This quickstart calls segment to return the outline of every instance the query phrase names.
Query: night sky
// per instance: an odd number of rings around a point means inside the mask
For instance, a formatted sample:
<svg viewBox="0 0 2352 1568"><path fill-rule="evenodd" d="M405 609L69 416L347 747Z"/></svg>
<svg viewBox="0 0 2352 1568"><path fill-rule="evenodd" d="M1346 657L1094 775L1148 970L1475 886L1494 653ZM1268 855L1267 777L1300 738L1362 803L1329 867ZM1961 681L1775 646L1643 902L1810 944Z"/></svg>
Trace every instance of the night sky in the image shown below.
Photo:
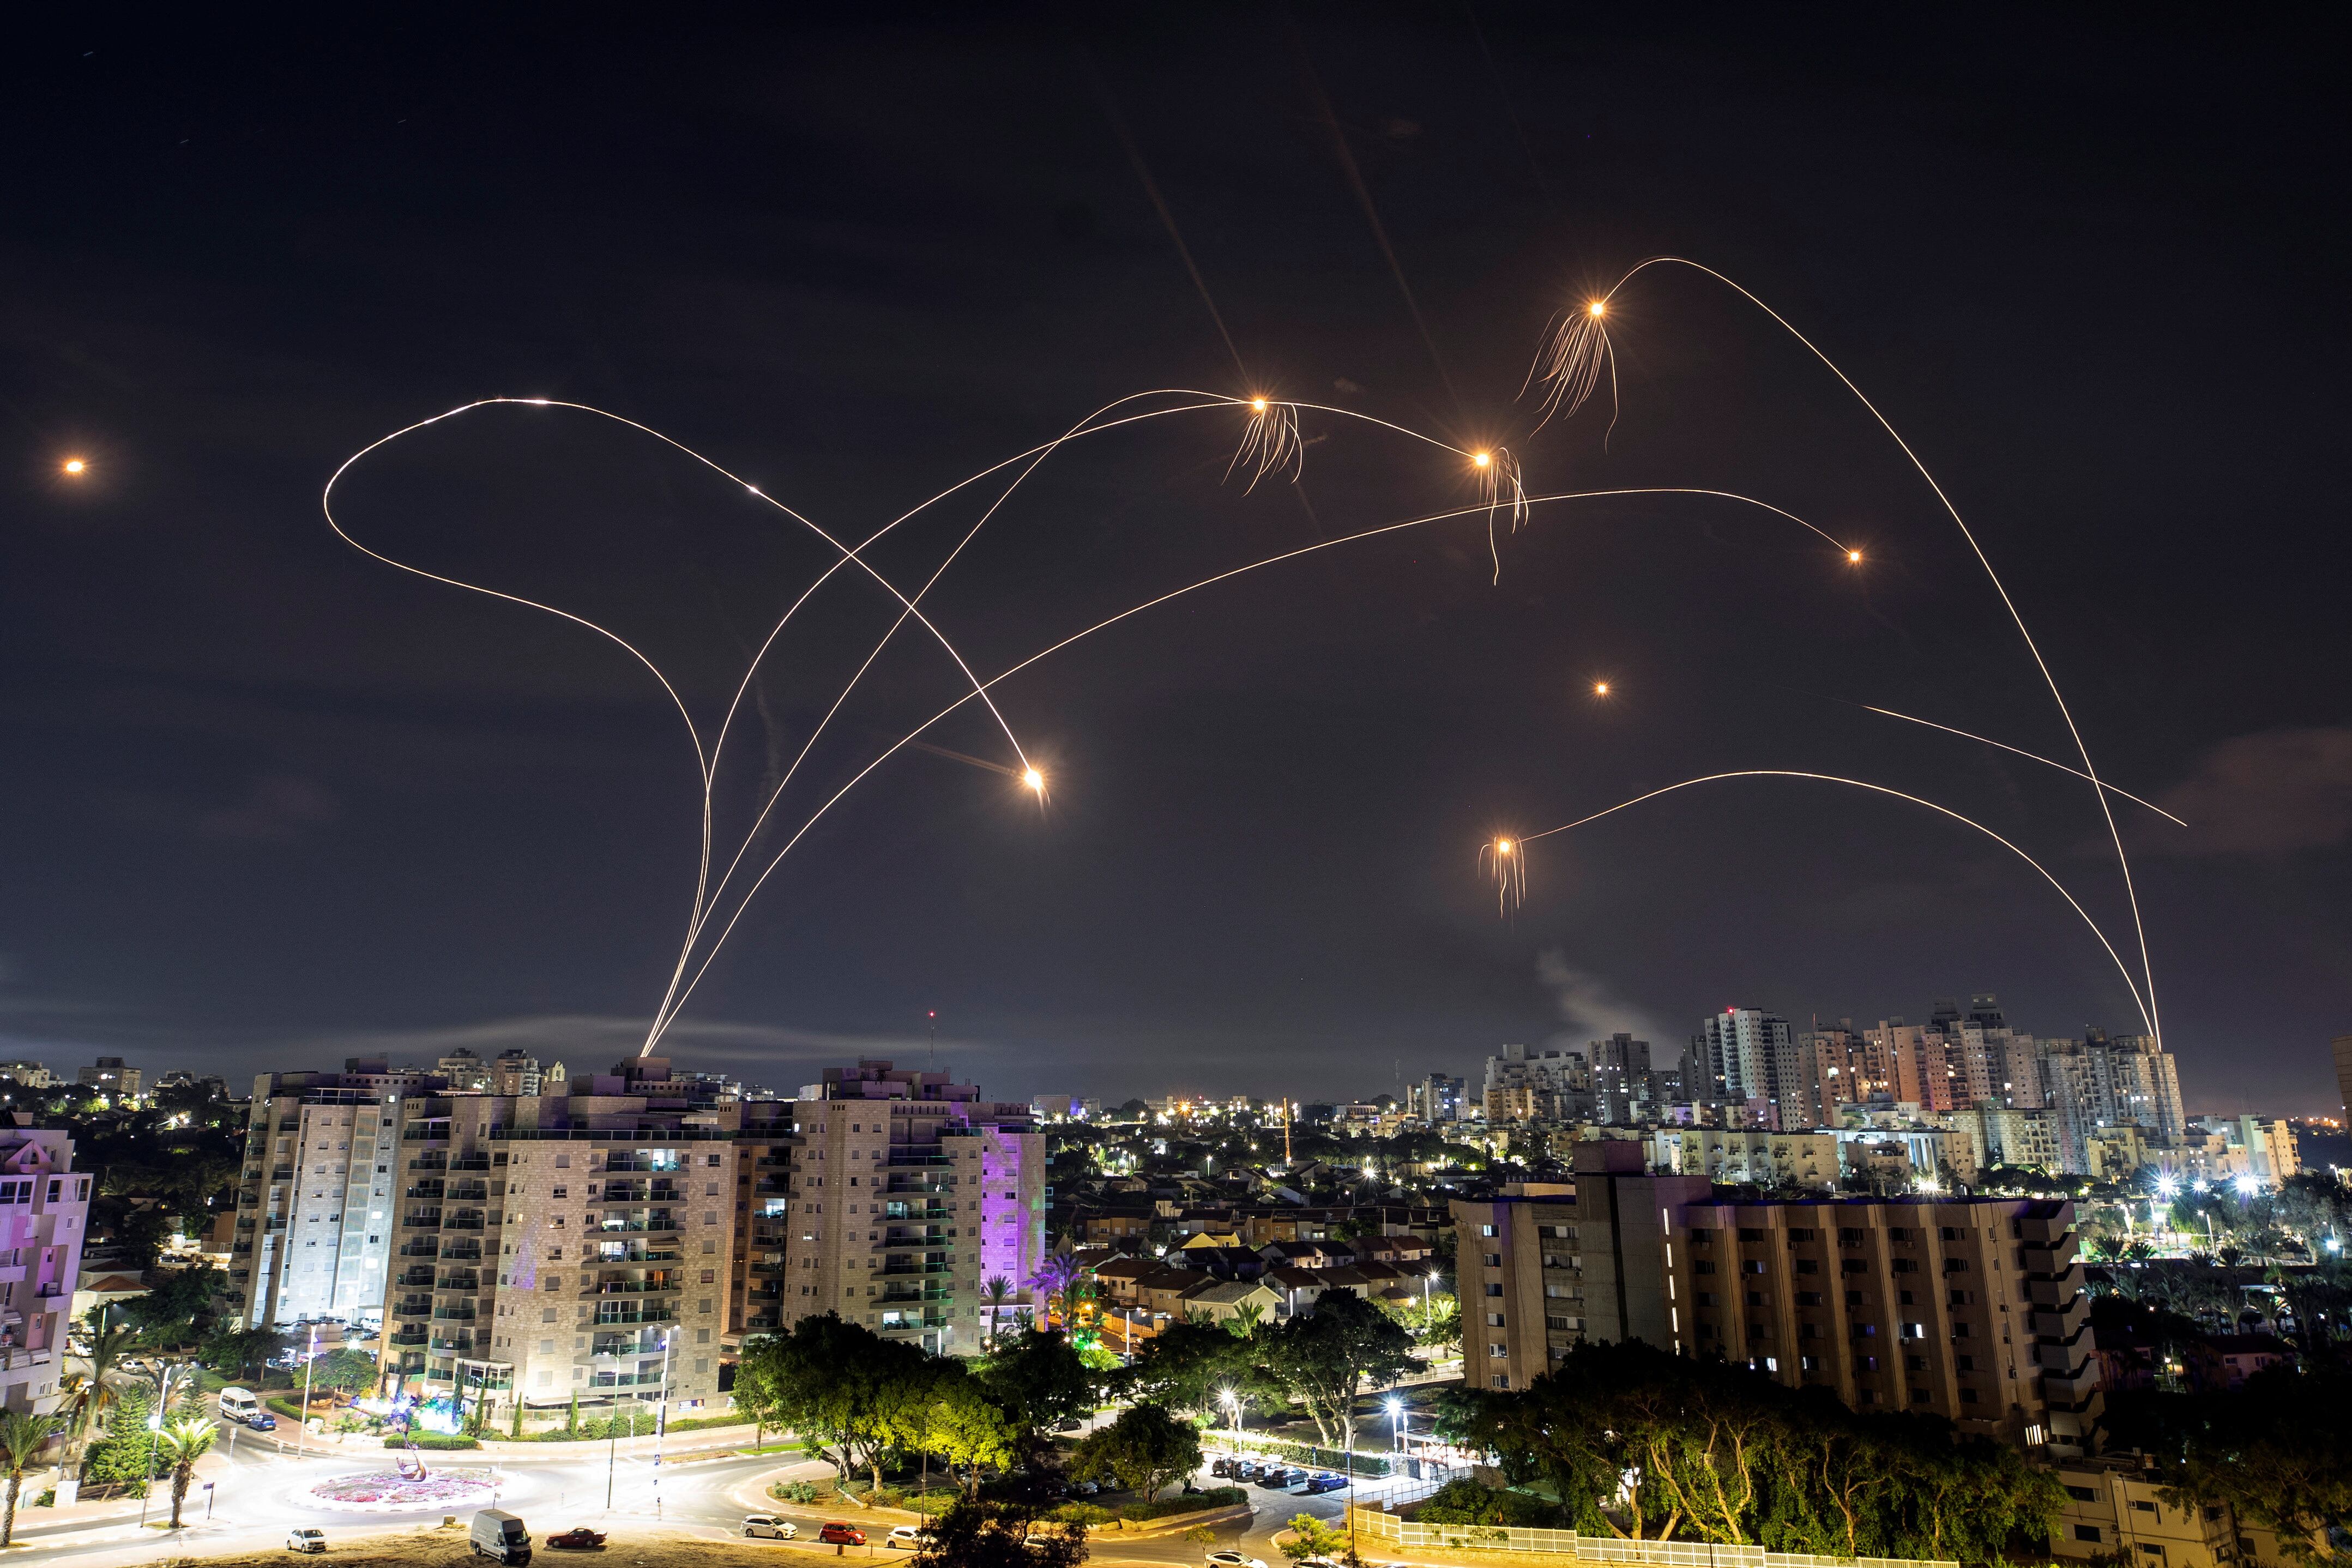
<svg viewBox="0 0 2352 1568"><path fill-rule="evenodd" d="M372 563L328 531L319 492L343 458L394 428L488 395L577 399L657 427L834 531L856 536L1130 392L1172 386L1315 400L1522 458L1531 491L1683 484L1755 495L1865 548L1863 568L1769 513L1694 498L1551 505L1499 540L1500 584L1476 516L1326 552L1189 596L1076 645L996 689L1052 795L934 752L900 752L808 832L765 888L668 1039L673 1058L786 1089L856 1052L939 1057L992 1092L1371 1094L1521 1042L1633 1028L1672 1052L1706 1010L1736 1003L1858 1024L1988 989L2037 1035L2138 1026L2118 972L2055 891L1998 846L1915 806L1792 780L1696 788L1536 846L1527 904L1504 920L1476 849L1696 774L1747 767L1834 772L1932 796L2026 847L2137 957L2090 787L2022 759L1863 711L1876 703L2060 756L2070 740L2000 601L1932 494L1831 374L1750 305L1690 271L1644 272L1612 311L1622 399L1539 431L1520 384L1549 317L1650 254L1694 257L1750 287L1842 363L1948 488L2040 639L2103 773L2190 820L2185 831L2125 802L2164 1021L2192 1110L2332 1110L2326 1037L2352 1027L2352 704L2344 616L2345 124L2329 39L1960 9L1937 31L1874 12L1693 15L1686 24L1480 6L1092 9L738 29L659 7L625 30L548 13L372 23L36 21L6 52L0 137L0 1048L69 1069L97 1053L230 1073L522 1044L578 1067L632 1053L674 962L693 890L698 786L687 731L642 668L592 633ZM668 668L708 728L768 626L833 556L811 532L673 449L591 416L505 406L415 435L352 470L337 514L375 549L599 618ZM945 635L986 675L1139 600L1262 556L1473 500L1460 460L1434 447L1309 413L1303 485L1226 479L1238 416L1175 416L1069 447L1014 494L925 601ZM892 618L882 591L843 573L776 645L730 740L718 810L740 832L763 775L799 748ZM902 630L831 723L781 808L792 825L960 689L937 644ZM985 508L959 497L892 534L870 559L911 592ZM971 704L926 738L996 765L1013 753ZM1122 126L1191 248L1245 381L1139 179Z"/></svg>

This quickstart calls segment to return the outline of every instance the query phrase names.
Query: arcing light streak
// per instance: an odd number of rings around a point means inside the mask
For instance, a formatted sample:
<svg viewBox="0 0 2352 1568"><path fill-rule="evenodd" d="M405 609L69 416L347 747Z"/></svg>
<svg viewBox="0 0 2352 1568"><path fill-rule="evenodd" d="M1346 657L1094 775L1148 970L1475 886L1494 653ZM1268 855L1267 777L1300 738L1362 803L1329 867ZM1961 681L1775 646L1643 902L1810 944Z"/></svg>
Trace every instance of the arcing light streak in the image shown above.
<svg viewBox="0 0 2352 1568"><path fill-rule="evenodd" d="M372 559L425 579L541 611L590 629L625 649L656 678L687 725L703 792L697 885L680 954L641 1051L650 1052L675 1016L694 980L698 980L760 884L753 884L699 965L694 963L697 947L737 869L818 738L908 618L918 620L956 664L971 689L963 701L976 697L989 707L1022 765L1010 773L1044 801L1046 780L1032 763L994 700L959 652L919 605L948 567L1045 459L1071 439L1147 419L1216 407L1247 406L1254 417L1244 450L1255 440L1261 474L1302 454L1296 423L1299 409L1311 408L1407 436L1465 458L1473 455L1408 427L1349 409L1160 388L1113 401L1059 437L969 476L884 526L856 546L845 544L821 527L706 456L650 426L592 405L555 399L503 397L480 399L394 431L345 459L330 478L322 495L322 510L337 536ZM502 403L588 413L647 435L721 475L807 529L832 547L837 556L781 616L751 660L709 744L673 681L644 651L606 626L552 605L445 575L394 559L359 542L332 513L333 489L361 459L402 437L476 409ZM778 784L726 868L713 883L715 787L723 749L759 666L800 608L840 569L853 563L899 603L900 614L842 691ZM903 593L865 560L862 552L899 524L981 479L1026 462L912 597ZM1160 396L1184 396L1202 401L1108 419L1103 416L1125 404ZM1515 463L1507 468L1516 521L1526 510Z"/></svg>
<svg viewBox="0 0 2352 1568"><path fill-rule="evenodd" d="M556 606L434 573L394 559L359 542L336 519L331 509L332 492L346 472L365 457L402 437L482 407L503 405L557 408L590 414L647 435L711 469L807 528L840 553L835 568L852 561L904 605L898 626L909 616L917 617L960 668L996 720L1025 766L1027 760L1011 729L962 658L917 606L854 551L843 545L827 531L710 458L652 427L593 405L556 399L497 397L479 399L396 430L356 452L334 470L322 492L321 506L331 529L356 550L390 566L436 582L549 613L600 634L626 650L654 675L686 721L695 751L703 793L701 838L692 929L698 928L708 886L713 835L712 803L718 756L728 725L723 722L718 741L707 752L698 725L671 681L640 648L600 624ZM751 677L749 669L727 716L730 723Z"/></svg>
<svg viewBox="0 0 2352 1568"><path fill-rule="evenodd" d="M2095 796L2111 837L2134 925L2147 1000L2141 1007L2151 1035L2161 1040L2160 1020L2146 931L2127 857L2111 804L2079 728L2047 663L2018 608L1977 538L1938 481L1885 415L1830 356L1777 310L1732 279L1697 261L1673 256L1658 256L1644 259L1627 270L1608 291L1587 306L1588 314L1596 321L1607 316L1617 293L1640 272L1654 266L1675 265L1691 268L1727 287L1764 312L1818 359L1855 398L1895 443L1927 485L1964 538L2008 612L2032 658L2077 748L2084 777L2095 785Z"/></svg>
<svg viewBox="0 0 2352 1568"><path fill-rule="evenodd" d="M1519 842L1521 858L1528 843L1567 832L1653 799L1699 784L1734 779L1769 777L1801 779L1845 785L1915 804L1972 828L2007 848L2044 878L2086 924L2116 964L2150 1035L2155 1033L2151 1013L2128 966L2100 927L2068 889L2049 870L2019 846L1988 826L1927 798L1883 785L1837 775L1793 770L1743 770L1704 775L1653 790L1559 826L1522 837Z"/></svg>
<svg viewBox="0 0 2352 1568"><path fill-rule="evenodd" d="M1220 573L1133 605L1045 647L982 683L988 690L1055 654L1128 619L1186 595L1254 572L1331 549L1427 525L1477 515L1487 509L1480 504L1396 521L1293 549ZM969 692L952 701L875 757L819 805L779 848L733 909L719 934L677 997L677 1008L689 997L755 897L797 844L845 796L892 756L972 700ZM1528 507L1570 501L1658 494L1699 495L1740 501L1797 522L1827 539L1817 527L1783 510L1733 492L1686 487L1648 487L1559 493L1526 498ZM667 1026L666 1019L657 1025L655 1040Z"/></svg>
<svg viewBox="0 0 2352 1568"><path fill-rule="evenodd" d="M1990 738L1901 712L1867 704L1858 704L1865 710L1974 741L2043 764L2095 784L2133 802L2185 828L2189 826L2186 822L2161 807L2117 786L2059 762Z"/></svg>

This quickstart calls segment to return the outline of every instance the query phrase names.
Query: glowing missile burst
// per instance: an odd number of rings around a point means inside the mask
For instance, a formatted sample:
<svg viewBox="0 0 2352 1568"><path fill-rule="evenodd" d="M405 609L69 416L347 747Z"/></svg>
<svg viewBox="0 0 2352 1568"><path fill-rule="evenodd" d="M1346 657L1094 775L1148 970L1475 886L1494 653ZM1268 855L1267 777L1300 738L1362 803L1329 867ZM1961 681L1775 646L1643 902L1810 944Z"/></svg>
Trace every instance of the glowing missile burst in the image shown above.
<svg viewBox="0 0 2352 1568"><path fill-rule="evenodd" d="M61 466L63 473L68 476L78 478L86 473L88 466L83 458L76 457L66 459Z"/></svg>
<svg viewBox="0 0 2352 1568"><path fill-rule="evenodd" d="M1044 774L1034 766L1024 769L1021 776L1022 785L1035 795L1040 804L1044 804L1046 798L1046 782Z"/></svg>
<svg viewBox="0 0 2352 1568"><path fill-rule="evenodd" d="M1498 898L1498 915L1507 915L1509 910L1523 905L1526 895L1526 871L1524 847L1519 842L1507 836L1498 836L1480 847L1479 865L1491 870Z"/></svg>
<svg viewBox="0 0 2352 1568"><path fill-rule="evenodd" d="M1302 477L1304 449L1297 425L1296 405L1272 400L1261 395L1246 400L1252 414L1242 440L1226 471L1229 479L1236 469L1249 468L1251 475L1245 494L1269 474L1288 468L1293 483Z"/></svg>
<svg viewBox="0 0 2352 1568"><path fill-rule="evenodd" d="M1497 513L1507 510L1510 531L1516 532L1528 516L1528 503L1523 485L1520 467L1507 448L1498 447L1478 449L1468 455L1481 503L1486 510L1491 556L1494 563L1494 580L1499 583L1499 551L1494 531Z"/></svg>
<svg viewBox="0 0 2352 1568"><path fill-rule="evenodd" d="M1616 377L1612 349L1606 331L1607 300L1595 298L1581 307L1561 313L1547 342L1540 348L1523 387L1542 384L1538 428L1553 417L1570 417L1595 393L1605 371L1612 392L1612 428L1615 421Z"/></svg>

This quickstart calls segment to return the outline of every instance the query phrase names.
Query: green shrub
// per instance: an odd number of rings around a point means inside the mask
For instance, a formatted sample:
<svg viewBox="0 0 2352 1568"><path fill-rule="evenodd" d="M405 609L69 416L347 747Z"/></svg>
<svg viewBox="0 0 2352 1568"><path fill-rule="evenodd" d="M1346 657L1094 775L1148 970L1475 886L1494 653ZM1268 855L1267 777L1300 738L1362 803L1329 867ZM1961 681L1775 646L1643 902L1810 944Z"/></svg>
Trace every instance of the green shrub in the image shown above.
<svg viewBox="0 0 2352 1568"><path fill-rule="evenodd" d="M388 1448L404 1448L412 1445L421 1450L452 1450L473 1449L479 1447L478 1440L471 1436L445 1435L436 1433L420 1433L410 1436L394 1435L383 1437L383 1446Z"/></svg>
<svg viewBox="0 0 2352 1568"><path fill-rule="evenodd" d="M1539 1527L1556 1523L1556 1510L1538 1500L1520 1493L1488 1488L1470 1479L1449 1481L1421 1504L1413 1515L1417 1522L1447 1525L1498 1527Z"/></svg>
<svg viewBox="0 0 2352 1568"><path fill-rule="evenodd" d="M1092 1529L1109 1523L1115 1517L1111 1510L1091 1503L1074 1502L1065 1504L1053 1510L1049 1517L1054 1522L1082 1524Z"/></svg>
<svg viewBox="0 0 2352 1568"><path fill-rule="evenodd" d="M1139 1521L1244 1503L1249 1500L1246 1490L1237 1486L1205 1489L1200 1493L1123 1505L1118 1510L1118 1516L1123 1520Z"/></svg>

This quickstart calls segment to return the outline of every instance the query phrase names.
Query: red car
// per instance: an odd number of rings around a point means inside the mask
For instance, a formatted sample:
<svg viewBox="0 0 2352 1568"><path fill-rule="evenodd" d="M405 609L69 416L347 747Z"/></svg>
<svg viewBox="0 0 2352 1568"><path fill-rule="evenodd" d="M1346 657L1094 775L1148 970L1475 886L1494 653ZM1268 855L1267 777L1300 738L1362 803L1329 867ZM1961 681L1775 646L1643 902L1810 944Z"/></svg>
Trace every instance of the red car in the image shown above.
<svg viewBox="0 0 2352 1568"><path fill-rule="evenodd" d="M818 1539L820 1542L840 1545L866 1545L866 1539L863 1531L847 1523L835 1521L824 1524L819 1531Z"/></svg>
<svg viewBox="0 0 2352 1568"><path fill-rule="evenodd" d="M544 1543L551 1548L562 1549L592 1549L604 1547L606 1539L604 1535L583 1526L547 1537Z"/></svg>

